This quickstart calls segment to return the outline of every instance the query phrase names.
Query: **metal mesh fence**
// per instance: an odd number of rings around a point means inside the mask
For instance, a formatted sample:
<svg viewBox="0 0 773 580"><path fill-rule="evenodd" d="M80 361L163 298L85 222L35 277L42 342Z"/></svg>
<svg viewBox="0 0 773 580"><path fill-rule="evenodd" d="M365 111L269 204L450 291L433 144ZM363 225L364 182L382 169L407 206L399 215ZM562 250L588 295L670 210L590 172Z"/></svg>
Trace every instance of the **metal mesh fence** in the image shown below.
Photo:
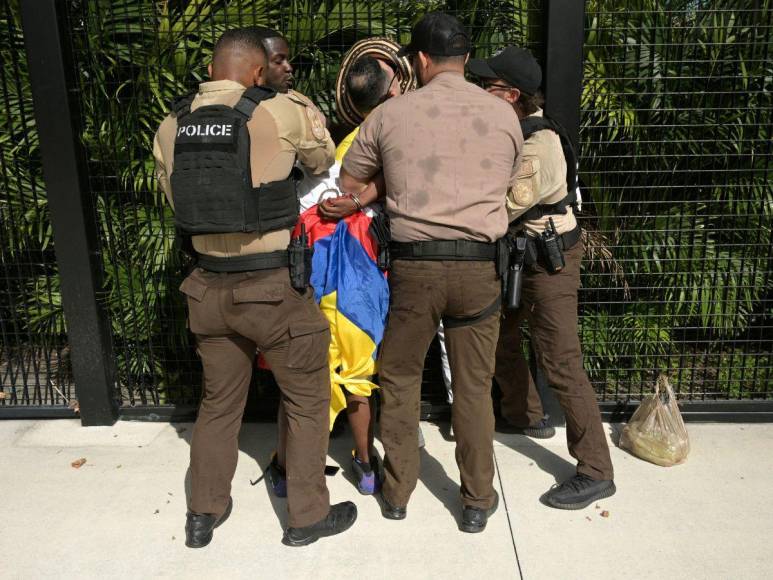
<svg viewBox="0 0 773 580"><path fill-rule="evenodd" d="M10 405L39 406L66 406L73 393L64 321L53 313L60 308L59 281L50 228L45 190L41 173L41 164L25 55L23 34L19 17L18 2L3 0L0 4L0 140L2 147L0 162L0 408Z"/></svg>
<svg viewBox="0 0 773 580"><path fill-rule="evenodd" d="M588 249L581 293L581 330L588 371L601 399L637 398L650 387L655 371L668 370L683 398L771 398L771 191L769 183L771 115L770 12L769 1L592 0L586 3L585 83L583 88L580 166L584 199L582 219ZM381 34L406 42L412 25L426 10L442 9L461 17L471 33L477 57L508 44L527 45L540 55L543 3L536 0L489 0L477 2L375 1L258 2L251 0L74 0L68 4L68 28L74 54L93 207L100 231L99 249L105 276L103 299L110 315L123 406L196 405L201 369L186 329L183 300L177 289L186 267L175 247L172 214L154 184L151 150L154 132L174 97L190 92L204 79L214 40L229 27L263 24L282 31L290 42L297 89L312 98L335 123L334 84L342 54L359 38ZM63 403L54 386L70 397L71 380L66 372L66 338L43 192L17 4L2 0L3 106L3 171L0 292L3 343L0 364L3 392L15 404ZM437 344L432 346L424 379L424 398L438 402L444 398L437 358ZM275 393L269 375L261 373L257 382L261 402Z"/></svg>
<svg viewBox="0 0 773 580"><path fill-rule="evenodd" d="M200 382L200 367L186 329L184 303L177 289L185 271L175 247L172 214L153 181L152 136L174 97L191 92L206 76L206 69L214 42L224 30L238 26L260 25L275 28L287 36L291 49L297 89L312 98L335 125L335 81L342 55L357 39L380 34L407 42L413 22L429 9L448 9L466 22L482 55L506 43L525 43L529 36L529 14L539 14L538 8L514 7L511 2L481 3L482 9L462 8L466 3L414 2L230 2L201 0L179 3L93 1L73 3L69 13L75 59L80 71L79 92L84 112L83 133L90 164L90 182L102 234L100 242L107 283L105 295L111 318L123 401L124 405L196 404ZM425 374L425 390L428 398L444 399L435 344ZM258 372L258 392L263 399L277 393L267 372Z"/></svg>
<svg viewBox="0 0 773 580"><path fill-rule="evenodd" d="M769 2L671 0L667 2L628 0L621 2L589 2L586 13L585 80L583 103L581 175L587 185L582 224L589 233L590 249L582 293L582 333L587 365L598 392L607 399L635 396L651 388L654 371L669 371L680 395L690 399L771 398L773 322L771 315L771 118L771 14Z"/></svg>

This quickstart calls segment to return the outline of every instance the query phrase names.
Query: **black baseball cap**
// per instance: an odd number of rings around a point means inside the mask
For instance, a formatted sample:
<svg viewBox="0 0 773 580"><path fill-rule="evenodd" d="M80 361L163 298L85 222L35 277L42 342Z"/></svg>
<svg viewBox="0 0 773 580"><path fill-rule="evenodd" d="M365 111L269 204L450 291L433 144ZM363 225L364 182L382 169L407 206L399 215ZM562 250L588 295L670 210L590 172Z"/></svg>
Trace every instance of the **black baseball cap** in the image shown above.
<svg viewBox="0 0 773 580"><path fill-rule="evenodd" d="M399 57L414 54L420 51L435 56L458 56L467 54L470 50L470 41L460 21L453 16L440 12L429 12L412 27L410 43L406 46L402 47L398 54Z"/></svg>
<svg viewBox="0 0 773 580"><path fill-rule="evenodd" d="M509 46L487 59L470 59L468 66L469 73L482 78L497 78L503 80L527 95L533 95L539 90L542 80L542 74L541 67L529 50L513 46Z"/></svg>

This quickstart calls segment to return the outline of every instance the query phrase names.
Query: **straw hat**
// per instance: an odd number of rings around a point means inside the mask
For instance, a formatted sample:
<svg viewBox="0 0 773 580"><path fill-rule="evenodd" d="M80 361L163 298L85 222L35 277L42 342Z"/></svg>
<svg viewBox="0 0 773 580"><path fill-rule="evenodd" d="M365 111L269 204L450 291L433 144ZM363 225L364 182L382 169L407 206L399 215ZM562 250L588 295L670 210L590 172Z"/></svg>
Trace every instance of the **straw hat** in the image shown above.
<svg viewBox="0 0 773 580"><path fill-rule="evenodd" d="M345 79L352 65L361 57L367 55L383 60L391 64L397 72L401 93L416 89L417 83L411 65L406 57L398 57L397 54L402 46L387 37L373 37L357 41L344 56L341 65L336 81L336 105L339 117L343 122L351 126L359 125L363 121L364 117L353 105L346 89Z"/></svg>

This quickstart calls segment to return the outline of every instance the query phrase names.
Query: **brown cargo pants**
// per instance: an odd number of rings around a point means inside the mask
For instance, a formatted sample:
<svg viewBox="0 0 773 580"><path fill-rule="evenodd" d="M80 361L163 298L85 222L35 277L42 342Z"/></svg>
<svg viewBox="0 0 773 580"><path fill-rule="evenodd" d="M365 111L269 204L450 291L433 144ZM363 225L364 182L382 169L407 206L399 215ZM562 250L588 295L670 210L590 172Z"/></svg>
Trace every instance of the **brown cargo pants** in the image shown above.
<svg viewBox="0 0 773 580"><path fill-rule="evenodd" d="M303 296L290 287L287 268L241 273L215 273L197 269L186 278L179 289L187 295L190 329L196 335L197 351L202 361L204 378L203 393L191 443L191 495L189 507L194 512L220 514L226 509L237 462L239 433L257 349L261 351L270 365L281 391L281 405L285 420L289 526L302 528L326 517L330 507L324 472L328 441L328 425L330 388L327 356L330 337L329 324L316 305L310 288Z"/></svg>
<svg viewBox="0 0 773 580"><path fill-rule="evenodd" d="M577 472L599 480L613 480L613 470L595 393L583 368L582 353L578 333L578 290L580 286L580 265L583 253L582 243L578 243L564 253L566 266L558 274L550 274L539 262L529 266L523 282L521 307L514 312L506 312L502 321L496 355L496 379L502 392L501 410L503 417L515 426L526 427L539 421L544 414L540 398L524 356L520 326L524 319L528 320L532 343L537 359L566 416L568 446L570 453L578 462Z"/></svg>
<svg viewBox="0 0 773 580"><path fill-rule="evenodd" d="M493 262L461 261L418 261L396 260L390 272L390 312L381 351L379 373L383 405L381 417L381 439L385 448L385 469L384 496L393 506L406 506L418 480L419 468L418 430L422 373L426 354L442 317L467 318L475 316L498 300L500 285ZM446 324L446 340L453 381L452 421L456 442L456 459L460 470L462 504L488 509L494 502L493 414L491 394L495 349L499 326L499 310L471 325L455 327Z"/></svg>

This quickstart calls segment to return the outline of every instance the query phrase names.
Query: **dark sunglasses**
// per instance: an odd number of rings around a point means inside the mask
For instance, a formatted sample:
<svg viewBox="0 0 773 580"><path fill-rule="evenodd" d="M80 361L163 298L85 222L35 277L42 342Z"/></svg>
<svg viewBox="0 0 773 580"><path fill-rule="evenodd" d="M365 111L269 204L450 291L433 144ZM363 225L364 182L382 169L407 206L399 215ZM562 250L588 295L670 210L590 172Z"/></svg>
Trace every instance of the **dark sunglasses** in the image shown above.
<svg viewBox="0 0 773 580"><path fill-rule="evenodd" d="M512 90L514 87L493 82L482 82L482 88L487 91L498 90L504 90L502 91Z"/></svg>

